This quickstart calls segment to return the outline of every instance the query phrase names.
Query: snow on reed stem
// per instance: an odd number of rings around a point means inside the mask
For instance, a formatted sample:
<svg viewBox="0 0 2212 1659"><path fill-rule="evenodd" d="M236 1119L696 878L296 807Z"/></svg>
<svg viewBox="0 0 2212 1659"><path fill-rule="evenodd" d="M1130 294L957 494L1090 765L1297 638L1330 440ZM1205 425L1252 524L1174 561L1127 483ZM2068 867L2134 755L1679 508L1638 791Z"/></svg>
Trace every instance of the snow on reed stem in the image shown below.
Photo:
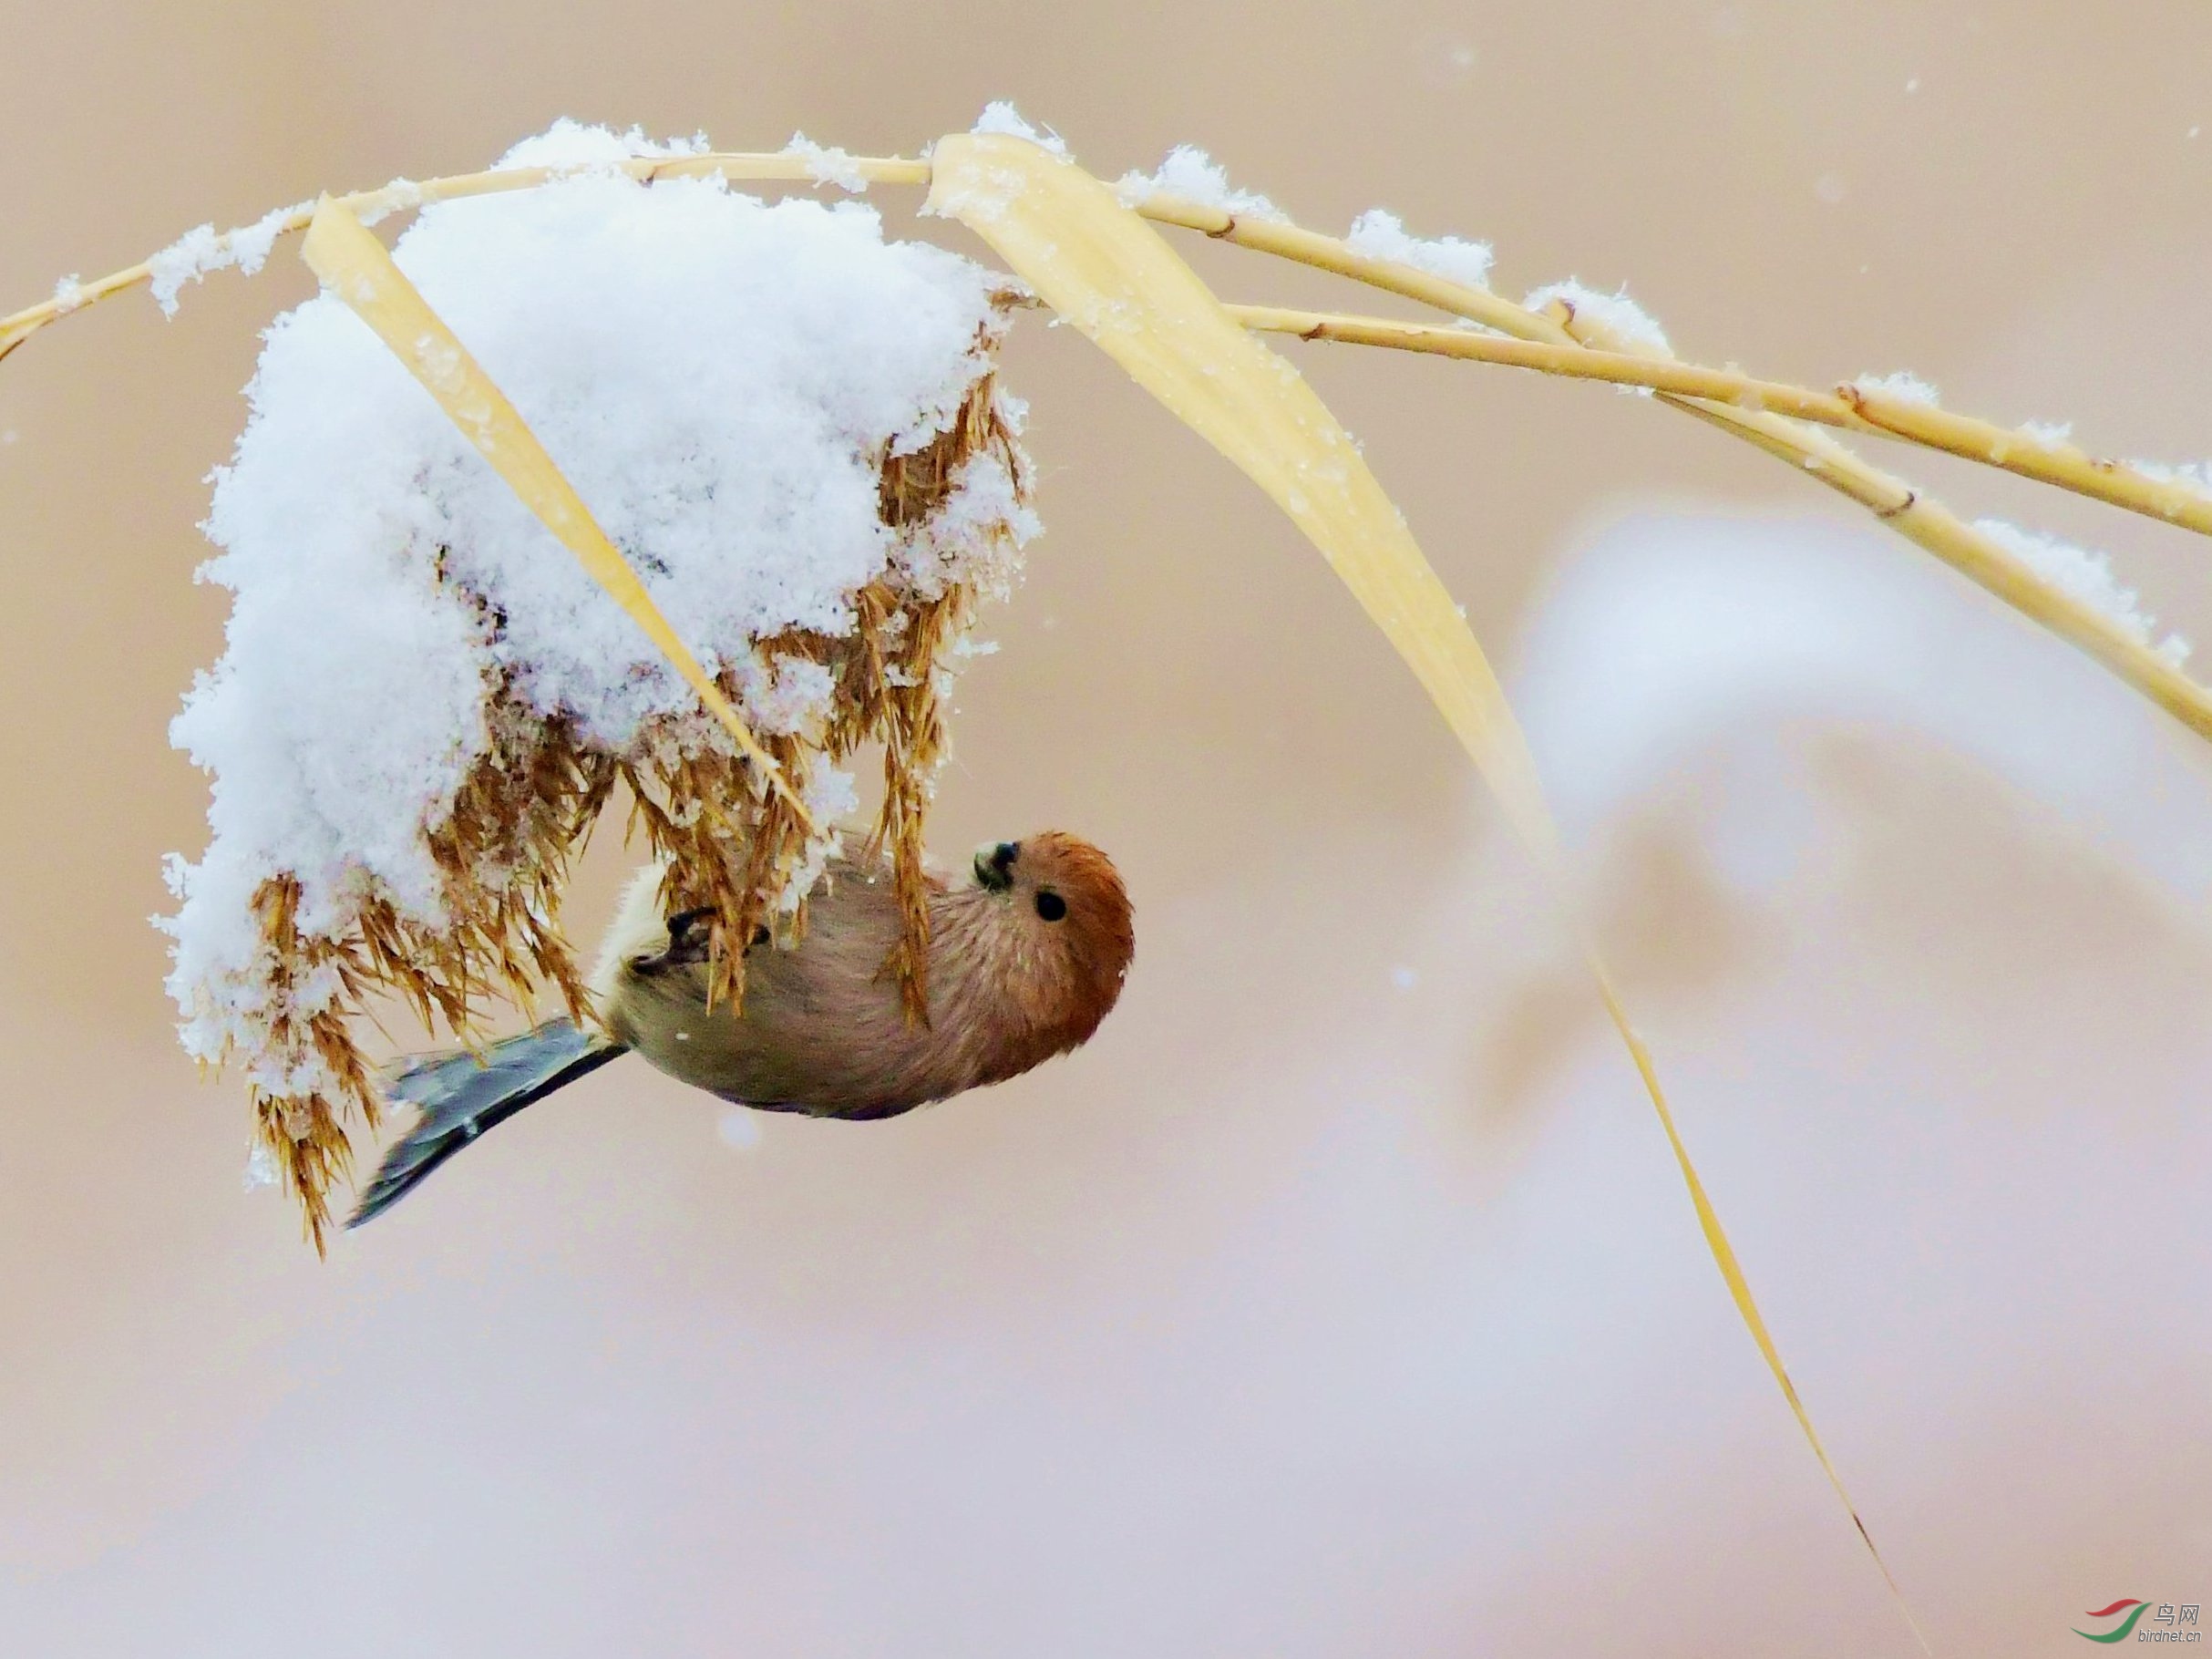
<svg viewBox="0 0 2212 1659"><path fill-rule="evenodd" d="M2077 645L2199 736L2212 741L2212 694L2180 672L2174 660L2145 646L2125 622L2086 604L2000 541L1953 515L1930 495L1869 464L1822 431L1768 409L1661 390L1656 397L1774 456L1861 505L1899 534L1946 562L2047 631ZM1421 268L1362 252L1346 242L1273 221L1248 222L1216 205L1153 194L1139 208L1146 216L1343 275L1420 301L1516 338L1563 347L1590 346L1608 356L1668 363L1662 335L1638 326L1632 338L1609 326L1607 310L1620 310L1620 296L1599 295L1579 313L1572 299L1558 294L1541 313ZM1878 412L1884 433L1985 460L1992 457L1936 438L1940 421L1960 418L1853 386L1854 411L1869 419ZM2145 466L2134 469L2144 483L2206 497L2196 473L2172 469L2161 479ZM2057 452L2058 440L2022 430L2016 440ZM2189 514L2162 507L2153 514L2195 528ZM2083 457L2071 472L2089 476L2104 467Z"/></svg>
<svg viewBox="0 0 2212 1659"><path fill-rule="evenodd" d="M2158 479L2122 464L2095 459L2052 433L2010 428L1890 397L1860 383L1845 383L1830 393L1680 361L1373 316L1232 304L1224 308L1240 324L1254 330L1480 361L1727 403L1941 450L2212 536L2212 495L2182 481Z"/></svg>
<svg viewBox="0 0 2212 1659"><path fill-rule="evenodd" d="M1264 198L1233 189L1202 152L1179 146L1155 176L1127 175L1117 188L1140 214L1364 281L1500 329L1505 340L1378 319L1231 306L1250 315L1250 325L1325 338L1503 362L1543 372L1645 386L1839 426L1941 450L2212 535L2212 479L2204 469L2097 458L2068 441L2068 429L2029 423L2011 428L1883 393L1878 382L1845 382L1829 394L1699 366L1607 353L1510 352L1516 342L1563 344L1526 330L1531 311L1488 294L1482 284L1492 260L1487 243L1410 237L1392 214L1367 212L1343 242L1298 228ZM217 269L259 270L273 240L305 229L317 204L303 202L224 233L204 224L148 260L87 283L66 278L52 297L0 318L0 358L50 323L121 292L150 283L165 311L174 314L177 290ZM927 160L853 155L796 137L783 152L704 152L626 160L613 165L640 181L718 176L732 180L810 182L853 190L875 183L928 186L931 172ZM560 169L533 166L391 184L334 199L365 222L443 201L534 188L560 175ZM1203 201L1181 193L1202 186Z"/></svg>
<svg viewBox="0 0 2212 1659"><path fill-rule="evenodd" d="M1262 197L1234 190L1203 152L1179 146L1155 176L1130 174L1118 186L1125 201L1145 216L1361 280L1495 327L1509 337L1502 342L1373 318L1341 317L1253 306L1251 325L1328 338L1508 363L1542 372L1655 388L1888 437L2005 469L2206 534L2212 534L2212 475L2205 469L2097 458L2068 441L2067 429L2030 423L2010 428L1884 393L1878 382L1845 382L1827 394L1723 370L1632 356L1625 366L1600 361L1619 354L1559 355L1499 350L1517 340L1568 345L1573 341L1528 327L1533 312L1488 293L1479 284L1492 260L1487 243L1409 237L1392 214L1369 211L1343 242L1298 228ZM130 288L151 283L165 311L174 312L177 288L219 268L257 271L274 238L305 229L315 204L276 210L253 224L219 234L205 224L150 259L90 282L64 279L54 296L0 319L0 358L55 320ZM855 156L796 137L782 152L705 152L621 163L621 170L642 180L697 177L824 183L852 191L874 182L927 186L931 163L911 158ZM389 213L463 197L531 189L561 174L558 169L536 166L392 184L335 199L368 224ZM1203 201L1178 192L1202 187Z"/></svg>
<svg viewBox="0 0 2212 1659"><path fill-rule="evenodd" d="M1609 1016L1631 1054L1691 1195L1702 1231L1735 1304L1814 1452L1924 1649L1918 1624L1813 1426L1685 1147L1648 1051L1629 1020L1601 959L1576 916L1563 860L1525 739L1480 645L1350 437L1296 371L1236 324L1197 274L1109 189L1065 158L1013 135L948 136L935 146L929 208L969 225L1073 325L1261 487L1310 538L1415 675L1484 776L1576 931Z"/></svg>

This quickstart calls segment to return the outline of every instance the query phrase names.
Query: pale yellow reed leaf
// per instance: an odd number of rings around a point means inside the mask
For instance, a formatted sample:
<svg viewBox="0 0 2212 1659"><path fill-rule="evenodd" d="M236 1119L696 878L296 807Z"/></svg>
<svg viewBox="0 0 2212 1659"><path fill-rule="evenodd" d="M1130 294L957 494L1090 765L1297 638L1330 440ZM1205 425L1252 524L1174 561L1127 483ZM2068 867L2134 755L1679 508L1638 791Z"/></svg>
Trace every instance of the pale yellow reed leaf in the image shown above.
<svg viewBox="0 0 2212 1659"><path fill-rule="evenodd" d="M642 582L511 404L393 261L382 243L345 207L326 196L318 204L301 252L321 283L359 315L428 391L469 441L532 511L634 621L692 688L811 831L814 828L778 768L674 631Z"/></svg>
<svg viewBox="0 0 2212 1659"><path fill-rule="evenodd" d="M1573 912L1560 850L1525 739L1484 652L1352 439L1294 368L1248 334L1161 237L1083 169L1029 142L1004 135L952 135L934 146L929 210L958 219L982 237L1063 317L1092 339L1139 383L1264 489L1316 545L1414 672L1477 766L1570 917ZM1689 1189L1701 1230L1734 1304L1820 1463L1894 1592L1898 1588L1814 1428L1685 1148L1645 1046L1631 1025L1603 964L1586 936L1582 943L1608 1014L1626 1043Z"/></svg>

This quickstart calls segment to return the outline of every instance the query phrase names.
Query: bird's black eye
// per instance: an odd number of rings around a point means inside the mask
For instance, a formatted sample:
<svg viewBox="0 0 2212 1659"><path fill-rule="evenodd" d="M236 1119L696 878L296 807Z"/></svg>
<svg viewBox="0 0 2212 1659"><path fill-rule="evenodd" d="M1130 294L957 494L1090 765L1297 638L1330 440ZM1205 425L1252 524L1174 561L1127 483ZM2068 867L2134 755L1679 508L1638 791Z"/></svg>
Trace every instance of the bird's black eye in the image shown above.
<svg viewBox="0 0 2212 1659"><path fill-rule="evenodd" d="M1047 890L1037 892L1034 902L1037 914L1046 922L1056 922L1065 918L1068 909L1065 900L1055 892Z"/></svg>

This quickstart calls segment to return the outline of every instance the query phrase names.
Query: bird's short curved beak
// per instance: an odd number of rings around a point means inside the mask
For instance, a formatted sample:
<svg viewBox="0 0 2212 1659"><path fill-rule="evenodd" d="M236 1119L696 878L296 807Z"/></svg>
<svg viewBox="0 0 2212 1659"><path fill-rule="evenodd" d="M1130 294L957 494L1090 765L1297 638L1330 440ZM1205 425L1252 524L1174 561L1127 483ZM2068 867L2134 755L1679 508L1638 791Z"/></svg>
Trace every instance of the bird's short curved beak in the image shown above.
<svg viewBox="0 0 2212 1659"><path fill-rule="evenodd" d="M1002 893L1012 886L1012 870L1019 852L1019 844L1013 842L988 842L978 848L973 859L973 871L978 884L988 891Z"/></svg>

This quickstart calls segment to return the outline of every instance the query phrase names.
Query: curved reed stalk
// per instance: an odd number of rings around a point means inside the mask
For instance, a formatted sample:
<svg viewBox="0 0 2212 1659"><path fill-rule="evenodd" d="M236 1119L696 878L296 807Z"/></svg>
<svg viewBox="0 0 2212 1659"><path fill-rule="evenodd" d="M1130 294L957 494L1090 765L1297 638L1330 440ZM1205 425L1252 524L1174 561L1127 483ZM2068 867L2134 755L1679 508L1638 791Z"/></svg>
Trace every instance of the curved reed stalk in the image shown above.
<svg viewBox="0 0 2212 1659"><path fill-rule="evenodd" d="M2200 736L2212 740L2212 694L1926 494L1806 427L1808 421L1919 445L2004 469L2205 534L2212 534L2212 496L2023 432L1847 383L1828 394L1619 347L1561 302L1543 314L1410 265L1362 253L1342 239L1157 192L1135 206L1142 217L1345 276L1483 325L1505 339L1382 319L1256 307L1229 308L1249 326L1317 338L1498 362L1556 375L1650 386L1659 399L1718 426L1844 494L2040 625L2076 645ZM534 187L560 175L559 170L525 167L392 184L331 200L365 222L437 201ZM714 175L751 181L830 182L820 160L787 150L633 159L619 170L642 180ZM53 321L153 279L159 255L0 318L0 359ZM839 178L928 188L931 163L906 157L839 157ZM315 211L308 202L275 220L275 236L305 230ZM229 250L241 230L215 238L217 250Z"/></svg>
<svg viewBox="0 0 2212 1659"><path fill-rule="evenodd" d="M2212 695L2094 609L2042 578L2022 561L1918 489L1872 466L1819 429L1771 410L1657 389L1654 397L1721 428L1841 493L2043 628L2075 644L2199 736L2212 741ZM1151 218L1341 274L1463 316L1522 341L1570 349L1590 345L1606 356L1661 364L1672 361L1609 335L1562 301L1539 313L1408 265L1360 253L1344 242L1280 222L1241 218L1224 210L1156 194L1140 209ZM1884 434L1925 443L1897 415L1903 408L1926 417L1929 410L1859 392L1862 408L1878 404ZM2034 442L2023 433L2011 438L2022 447Z"/></svg>

